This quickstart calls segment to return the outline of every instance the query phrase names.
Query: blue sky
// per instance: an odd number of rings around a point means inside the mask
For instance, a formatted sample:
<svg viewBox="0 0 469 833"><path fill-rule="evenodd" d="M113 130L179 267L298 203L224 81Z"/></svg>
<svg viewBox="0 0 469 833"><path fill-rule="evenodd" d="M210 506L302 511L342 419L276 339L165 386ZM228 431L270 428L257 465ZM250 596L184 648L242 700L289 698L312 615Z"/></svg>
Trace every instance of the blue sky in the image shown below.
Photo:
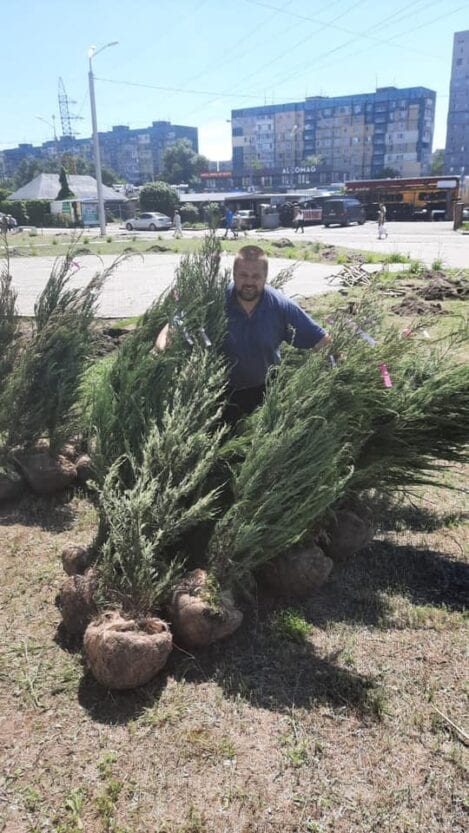
<svg viewBox="0 0 469 833"><path fill-rule="evenodd" d="M199 127L200 150L213 159L230 158L230 113L232 108L300 100L306 95L343 95L372 91L378 86L426 86L437 91L437 111L434 147L444 147L453 32L469 29L469 0L392 0L387 3L371 0L227 0L77 0L0 0L2 31L0 57L0 150L26 140L36 143L52 138L52 128L36 117L50 121L54 113L61 133L57 96L58 78L62 76L69 98L75 100L70 112L83 117L75 122L77 135L91 135L87 82L87 49L117 40L119 44L101 53L94 62L99 130L109 130L114 123L142 128L158 118Z"/></svg>

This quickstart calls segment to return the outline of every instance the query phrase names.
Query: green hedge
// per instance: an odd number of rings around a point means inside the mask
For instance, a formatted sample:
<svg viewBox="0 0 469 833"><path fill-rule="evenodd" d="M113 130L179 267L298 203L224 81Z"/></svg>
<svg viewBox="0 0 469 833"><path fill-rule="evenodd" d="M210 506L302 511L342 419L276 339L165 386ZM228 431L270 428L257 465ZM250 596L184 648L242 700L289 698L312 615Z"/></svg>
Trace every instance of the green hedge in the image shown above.
<svg viewBox="0 0 469 833"><path fill-rule="evenodd" d="M29 225L39 227L71 227L75 225L72 218L68 215L52 215L50 212L50 200L34 200L18 201L6 200L0 203L0 212L13 216L17 221L18 225Z"/></svg>

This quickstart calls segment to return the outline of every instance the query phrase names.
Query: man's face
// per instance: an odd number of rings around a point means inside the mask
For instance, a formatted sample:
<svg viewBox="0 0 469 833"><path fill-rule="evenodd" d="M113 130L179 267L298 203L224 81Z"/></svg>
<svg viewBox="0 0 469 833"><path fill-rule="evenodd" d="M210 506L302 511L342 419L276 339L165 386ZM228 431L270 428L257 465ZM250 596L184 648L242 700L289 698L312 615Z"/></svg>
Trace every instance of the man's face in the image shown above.
<svg viewBox="0 0 469 833"><path fill-rule="evenodd" d="M245 259L237 263L236 270L233 278L236 291L238 296L243 300L249 302L259 299L262 294L267 278L265 261L261 260L249 260Z"/></svg>

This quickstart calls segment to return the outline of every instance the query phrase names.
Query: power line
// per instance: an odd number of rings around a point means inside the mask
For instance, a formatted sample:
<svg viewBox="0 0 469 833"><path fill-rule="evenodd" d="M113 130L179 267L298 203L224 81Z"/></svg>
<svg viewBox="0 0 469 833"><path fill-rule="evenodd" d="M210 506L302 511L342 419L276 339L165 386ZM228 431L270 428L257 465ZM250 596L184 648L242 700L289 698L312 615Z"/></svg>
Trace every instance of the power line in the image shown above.
<svg viewBox="0 0 469 833"><path fill-rule="evenodd" d="M236 94L221 92L197 90L193 89L163 86L140 83L116 79L111 79L95 76L95 80L111 84L122 85L140 88L151 89L170 92L186 93L209 96L216 96L217 98L233 98L237 99L242 98L249 98L258 99L257 95Z"/></svg>
<svg viewBox="0 0 469 833"><path fill-rule="evenodd" d="M355 31L342 26L337 25L334 21L329 22L300 14L296 12L283 11L277 7L266 3L261 0L244 0L249 4L267 8L281 12L284 14L306 21L317 23L327 28L332 28L336 30L353 36L355 38L364 38L375 41L377 44L388 45L389 40L375 37L364 33ZM407 51L411 50L423 54L421 50L398 44L392 44ZM467 3L465 3L461 8L467 8Z"/></svg>
<svg viewBox="0 0 469 833"><path fill-rule="evenodd" d="M467 2L463 5L456 8L449 12L447 11L443 14L429 21L425 21L420 25L414 28L412 34L419 30L428 26L440 20L456 13L462 9L467 7ZM317 67L317 63L320 58L329 56L343 47L339 46L324 53L313 61L303 66L303 69L314 67L317 69L323 69L327 67L335 65L336 62L322 64ZM297 71L281 78L275 81L275 86L277 87L286 83L294 77L297 77ZM343 60L349 59L368 51L369 47L365 47L347 56ZM404 33L398 33L394 38L387 41L387 45L394 45L393 40ZM431 57L433 61L436 56L432 53ZM348 45L351 41L346 44L341 45L343 46ZM424 53L428 59L428 53Z"/></svg>

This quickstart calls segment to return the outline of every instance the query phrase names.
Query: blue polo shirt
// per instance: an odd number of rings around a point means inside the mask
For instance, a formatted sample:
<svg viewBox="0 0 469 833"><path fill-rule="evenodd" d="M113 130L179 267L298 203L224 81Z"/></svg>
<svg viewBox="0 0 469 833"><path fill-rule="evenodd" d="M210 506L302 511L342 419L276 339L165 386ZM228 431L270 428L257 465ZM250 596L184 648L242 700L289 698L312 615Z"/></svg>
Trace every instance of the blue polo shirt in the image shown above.
<svg viewBox="0 0 469 833"><path fill-rule="evenodd" d="M294 302L270 286L266 286L260 299L250 316L238 302L233 284L227 289L226 306L228 330L224 345L224 351L231 365L230 383L235 390L263 386L270 366L280 364L280 344L286 342L298 348L312 348L325 336L325 331L315 322Z"/></svg>

